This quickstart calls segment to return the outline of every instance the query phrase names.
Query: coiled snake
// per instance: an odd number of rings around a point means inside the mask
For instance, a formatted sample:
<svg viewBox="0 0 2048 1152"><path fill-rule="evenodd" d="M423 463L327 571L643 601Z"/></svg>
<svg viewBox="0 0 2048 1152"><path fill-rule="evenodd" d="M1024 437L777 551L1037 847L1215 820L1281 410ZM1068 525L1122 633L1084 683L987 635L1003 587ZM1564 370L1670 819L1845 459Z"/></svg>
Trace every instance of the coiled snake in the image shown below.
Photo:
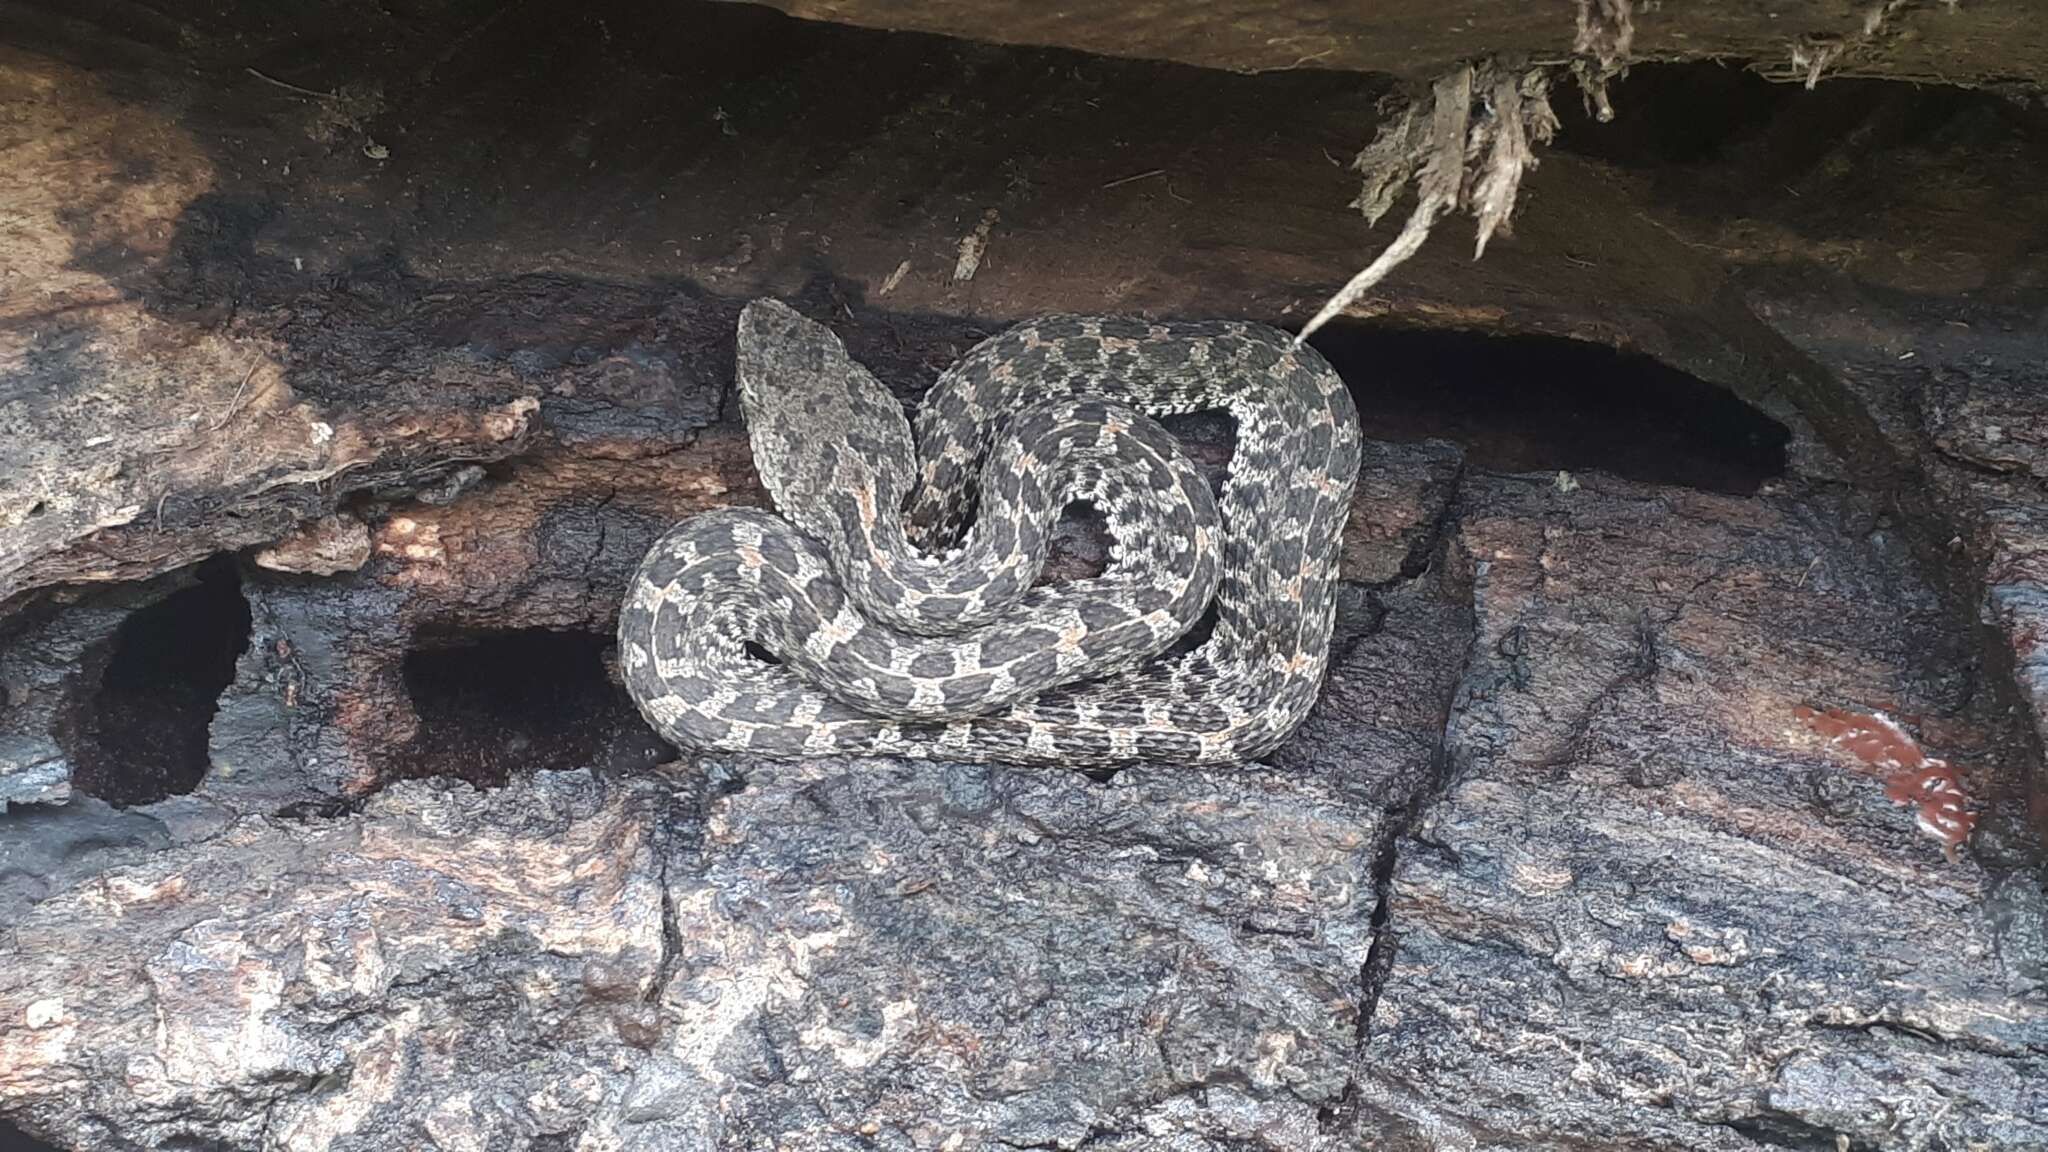
<svg viewBox="0 0 2048 1152"><path fill-rule="evenodd" d="M641 711L664 737L684 748L793 756L857 754L1086 766L1131 762L1208 763L1248 760L1274 748L1298 725L1319 692L1332 630L1337 553L1360 459L1356 411L1345 384L1316 352L1258 324L1060 316L1022 324L977 344L928 390L913 433L898 404L826 328L766 299L743 309L738 336L738 384L756 466L781 516L747 508L709 511L677 524L648 551L623 601L618 635L625 682ZM1099 578L1034 587L1055 520L1076 499L1096 506L1111 535L1110 563ZM1235 418L1235 445L1219 500L1154 416L1222 408ZM1214 600L1210 635L1186 651L1165 654Z"/></svg>

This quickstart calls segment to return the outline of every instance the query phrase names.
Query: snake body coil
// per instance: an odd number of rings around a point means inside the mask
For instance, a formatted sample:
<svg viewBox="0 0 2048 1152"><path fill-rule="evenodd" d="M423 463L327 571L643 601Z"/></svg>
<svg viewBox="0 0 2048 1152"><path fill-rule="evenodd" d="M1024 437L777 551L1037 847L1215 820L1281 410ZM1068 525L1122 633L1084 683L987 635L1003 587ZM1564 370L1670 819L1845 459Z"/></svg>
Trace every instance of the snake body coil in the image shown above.
<svg viewBox="0 0 2048 1152"><path fill-rule="evenodd" d="M702 513L675 527L649 550L621 606L620 651L628 691L661 735L686 748L791 756L857 754L1092 766L1138 761L1213 763L1255 758L1282 742L1314 703L1328 658L1338 548L1360 458L1356 415L1347 387L1320 356L1273 329L1248 324L1054 316L1015 327L975 346L928 391L912 434L895 399L823 328L775 301L756 301L741 313L739 385L757 469L782 516L741 508ZM1060 511L1080 499L1101 511L1112 541L1102 577L1033 588ZM1219 500L1153 416L1225 408L1236 421L1235 446ZM1216 619L1208 638L1188 651L1162 656L1199 618L1213 597Z"/></svg>

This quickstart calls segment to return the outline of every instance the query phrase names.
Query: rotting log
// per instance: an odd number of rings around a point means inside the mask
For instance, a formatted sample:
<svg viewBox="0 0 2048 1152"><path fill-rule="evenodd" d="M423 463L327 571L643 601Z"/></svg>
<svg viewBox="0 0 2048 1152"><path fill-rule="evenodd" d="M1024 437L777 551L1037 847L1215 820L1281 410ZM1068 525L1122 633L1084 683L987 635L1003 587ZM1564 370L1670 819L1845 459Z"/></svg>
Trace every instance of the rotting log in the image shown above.
<svg viewBox="0 0 2048 1152"><path fill-rule="evenodd" d="M667 761L604 668L616 592L652 535L693 509L762 500L726 396L737 307L770 292L829 322L906 401L981 334L1034 311L1111 309L1298 322L1373 248L1342 164L1370 134L1389 78L1318 70L1256 76L805 24L746 7L298 7L290 14L0 2L10 18L0 244L0 600L0 1118L67 1146L679 1148L717 1137L785 1146L1418 1147L1433 1141L1619 1149L2040 1144L2048 948L2027 799L2040 793L2036 718L2048 714L2038 360L2048 129L2037 110L1993 97L1829 80L1807 95L1728 69L1643 70L1614 86L1615 123L1576 117L1528 180L1517 230L1473 264L1461 236L1440 237L1322 343L1357 389L1373 443L1348 532L1333 674L1303 731L1265 765L1229 772L1026 773L898 763ZM1951 862L1876 772L1800 725L1801 707L1892 711L1967 781L1980 824ZM1965 80L2035 75L2011 5L1900 6L1844 68L1906 66L1942 30ZM1860 13L1809 4L1766 33L1743 4L1641 13L1639 53L1712 19L1766 68ZM1442 56L1570 50L1572 9L1479 9ZM212 637L160 675L219 677L221 698L152 713L138 637ZM1181 425L1203 464L1224 458L1228 429ZM1069 526L1059 570L1088 571L1092 537ZM1433 47L1386 69L1408 79L1440 66Z"/></svg>
<svg viewBox="0 0 2048 1152"><path fill-rule="evenodd" d="M530 38L507 20L484 21L450 61L433 40L349 77L299 73L281 90L262 52L207 42L205 81L183 79L168 49L137 43L120 83L65 62L102 29L54 22L50 55L6 58L14 108L5 166L16 217L1 357L23 390L9 405L0 604L49 583L143 576L282 535L295 520L328 514L343 494L438 483L457 468L513 454L526 427L511 406L538 398L539 366L564 348L602 348L607 379L632 406L716 373L724 352L685 363L659 346L682 283L728 298L811 289L892 312L1012 319L1047 310L1130 310L1300 320L1349 272L1372 236L1346 207L1348 178L1326 158L1351 154L1370 130L1379 82L1340 75L1222 78L1188 69L1023 52L979 64L986 51L942 41L847 32L716 5L697 10L703 38L679 44L667 27L604 26L609 55L578 62L584 106L573 110L525 79L538 60L485 70L467 56L530 52ZM1519 242L1474 265L1451 242L1437 246L1360 312L1430 324L1553 334L1631 348L1773 405L1772 336L1717 296L1726 272L1646 217L1598 168L1560 154L1533 175L1529 196L1573 211L1526 213ZM565 291L608 318L578 344L522 347ZM376 327L425 309L450 333L497 324L490 338L396 344ZM978 235L986 249L971 279L959 278L961 246ZM357 108L336 95L365 87L383 94ZM678 72L662 48L696 52ZM83 207L61 189L96 189Z"/></svg>
<svg viewBox="0 0 2048 1152"><path fill-rule="evenodd" d="M2019 84L2039 90L2048 62L2048 33L2025 0L1965 4L1795 0L1775 4L1730 0L1680 5L1638 4L1631 0L1541 0L1529 3L1453 0L1443 3L1279 4L1250 0L1216 0L1061 6L1009 0L757 0L796 16L878 28L936 33L1007 44L1061 47L1109 56L1165 60L1230 71L1341 70L1425 79L1476 55L1496 55L1559 62L1591 54L1616 53L1638 62L1738 60L1785 81L1838 74L1956 85Z"/></svg>

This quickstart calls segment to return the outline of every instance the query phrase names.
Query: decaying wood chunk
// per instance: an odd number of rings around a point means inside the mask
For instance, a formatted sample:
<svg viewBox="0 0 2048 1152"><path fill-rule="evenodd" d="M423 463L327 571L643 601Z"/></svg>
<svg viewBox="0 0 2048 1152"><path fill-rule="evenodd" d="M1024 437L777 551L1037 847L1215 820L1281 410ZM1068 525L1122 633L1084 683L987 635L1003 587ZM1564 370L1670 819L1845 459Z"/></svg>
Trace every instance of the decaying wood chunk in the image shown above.
<svg viewBox="0 0 2048 1152"><path fill-rule="evenodd" d="M1256 76L811 24L743 5L295 6L289 13L116 1L86 10L23 2L0 60L0 995L0 1123L67 1146L283 1148L1150 1147L2027 1147L2048 1143L2048 937L2028 807L2048 718L2048 524L2038 483L2044 123L2020 102L1840 81L1843 71L2039 83L2044 26L2020 0L1888 5L1437 5L778 4L805 14L1224 66ZM1389 85L1516 54L1594 99L1517 187L1516 235L1424 246L1319 340L1355 387L1372 441L1346 538L1331 677L1299 734L1262 766L1091 776L899 762L677 760L642 724L606 666L619 591L655 535L695 510L765 502L727 398L738 307L766 293L830 325L908 403L970 344L1017 317L1060 310L1232 316L1297 325L1375 249L1343 162L1375 135ZM1818 89L1808 96L1714 67L1658 72L1642 60L1732 53ZM1083 523L1062 535L1057 573L1084 576L1104 562ZM1228 457L1228 421L1177 423L1203 467ZM1365 196L1398 216L1398 179Z"/></svg>

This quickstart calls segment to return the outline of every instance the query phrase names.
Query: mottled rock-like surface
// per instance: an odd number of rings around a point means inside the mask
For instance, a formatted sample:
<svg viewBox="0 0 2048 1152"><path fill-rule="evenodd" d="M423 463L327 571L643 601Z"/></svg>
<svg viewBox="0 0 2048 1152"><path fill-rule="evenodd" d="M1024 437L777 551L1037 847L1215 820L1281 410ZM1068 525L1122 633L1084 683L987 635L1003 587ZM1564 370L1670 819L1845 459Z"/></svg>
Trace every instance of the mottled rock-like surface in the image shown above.
<svg viewBox="0 0 2048 1152"><path fill-rule="evenodd" d="M1441 526L1437 519L1448 509L1464 457L1456 445L1439 439L1405 444L1368 441L1363 449L1352 512L1344 531L1340 567L1341 579L1366 584L1387 584L1399 578L1416 576L1428 565Z"/></svg>
<svg viewBox="0 0 2048 1152"><path fill-rule="evenodd" d="M1514 479L1482 479L1469 487L1455 549L1473 573L1478 633L1446 740L1450 783L1399 843L1387 910L1394 945L1362 1055L1363 1126L1417 1146L1444 1139L1465 1147L1753 1148L1757 1145L1994 1148L2048 1147L2048 1016L2040 921L2002 915L2008 860L1948 862L1866 765L1829 747L1793 717L1802 703L1917 715L1928 750L1967 765L1973 788L1995 795L2026 769L1972 697L1931 592L1901 577L1900 547L1844 494L1789 489L1744 502L1597 480L1571 493Z"/></svg>
<svg viewBox="0 0 2048 1152"><path fill-rule="evenodd" d="M239 638L214 631L202 620L196 632L176 626L219 602L195 568L149 580L102 589L67 589L43 603L0 621L0 814L12 805L63 803L78 785L124 803L190 790L201 772L185 773L178 752L202 753L206 737L204 716L182 725L174 722L179 713L203 707L220 686L183 666L179 656L230 658ZM142 687L133 672L155 658L172 671L158 683Z"/></svg>
<svg viewBox="0 0 2048 1152"><path fill-rule="evenodd" d="M634 1146L840 1148L865 1134L883 1147L1075 1147L1094 1136L1144 1128L1221 1138L1251 1110L1265 1127L1307 1138L1346 1086L1357 1025L1357 971L1370 947L1374 843L1384 830L1379 813L1325 781L1272 773L1129 772L1102 786L1069 775L921 765L823 763L757 766L745 787L708 807L701 872L673 886L680 959L662 1002L672 1030L630 1088ZM1219 1109L1203 1099L1212 1086L1228 1089Z"/></svg>
<svg viewBox="0 0 2048 1152"><path fill-rule="evenodd" d="M22 615L8 621L0 638L0 692L5 694L5 711L0 713L0 814L11 804L61 803L70 798L73 768L57 740L65 683L74 676L91 676L97 669L83 665L86 654L95 644L105 645L131 606L110 605L99 610L68 613L60 624L51 610Z"/></svg>
<svg viewBox="0 0 2048 1152"><path fill-rule="evenodd" d="M80 795L63 804L20 805L0 817L6 835L0 838L0 923L14 924L39 902L101 872L111 865L161 850L172 842L169 826L162 817L117 809L94 797Z"/></svg>
<svg viewBox="0 0 2048 1152"><path fill-rule="evenodd" d="M1433 581L1347 586L1329 695L1272 766L1213 772L1130 770L1113 779L930 764L706 762L612 774L513 772L486 794L447 781L390 784L360 807L285 802L329 794L279 765L317 765L320 747L357 731L332 720L349 698L319 637L356 635L394 594L375 566L336 585L250 585L256 637L214 725L214 767L196 792L115 815L92 798L0 816L0 842L45 844L44 854L0 859L20 928L0 942L0 1040L15 1071L0 1087L8 1118L70 1146L153 1147L183 1136L245 1147L657 1148L886 1146L975 1148L1164 1139L1210 1148L1263 1131L1283 1147L1311 1147L1350 1084L1385 846L1407 801L1427 788L1471 617ZM1382 488L1411 495L1370 509L1371 535L1432 550L1456 451L1378 449ZM279 620L294 628L283 681L253 675L277 650ZM284 804L294 816L236 816Z"/></svg>
<svg viewBox="0 0 2048 1152"><path fill-rule="evenodd" d="M546 774L488 793L426 782L395 785L355 814L301 823L248 817L206 840L106 870L34 905L0 945L0 1093L12 1118L82 1147L154 1147L183 1136L241 1147L312 1147L575 1148L845 1147L864 1135L898 1147L1073 1146L1091 1135L1140 1132L1220 1141L1254 1127L1305 1148L1350 1078L1386 810L1335 774L1128 771L1105 785L1070 774L905 764L737 762L601 784L585 773ZM1389 750L1382 783L1425 779L1429 757Z"/></svg>
<svg viewBox="0 0 2048 1152"><path fill-rule="evenodd" d="M507 1148L578 1130L630 1067L664 971L662 857L656 847L667 799L648 783L602 791L586 776L543 776L491 795L427 784L396 789L349 818L304 824L251 817L202 842L114 868L47 899L6 929L0 980L0 1087L12 1116L84 1148L163 1147L185 1142L280 1148Z"/></svg>
<svg viewBox="0 0 2048 1152"><path fill-rule="evenodd" d="M2048 500L2038 468L2039 444L2048 443L2048 375L2041 370L2039 325L2033 310L2006 305L1968 314L1934 302L1879 297L1840 281L1809 287L1796 314L1787 305L1793 286L1781 281L1759 283L1758 298L1799 345L1856 391L1892 449L1923 471L1948 516L1947 574L1972 585L1970 594L1981 621L1996 629L1995 668L2009 683L2038 737L2048 738ZM2031 804L2034 827L2048 829L2048 770L2037 763L2032 774L2012 781L2015 796Z"/></svg>
<svg viewBox="0 0 2048 1152"><path fill-rule="evenodd" d="M2048 1038L2039 895L1981 835L1951 864L1871 771L1796 722L1799 704L1891 709L1989 795L2020 766L2001 727L1974 703L1939 604L1854 493L1781 481L1752 498L1612 481L1470 472L1458 486L1442 551L1420 579L1347 587L1331 684L1300 735L1264 766L1217 772L1129 770L1113 778L917 763L704 761L616 774L522 773L488 793L436 781L392 784L358 810L300 819L195 815L195 796L154 806L159 828L46 880L3 945L0 1036L15 1072L0 1087L14 1121L72 1146L158 1146L179 1134L250 1148L1189 1147L1800 1147L1841 1135L1871 1147L2030 1147L2044 1142L2041 1051Z"/></svg>

